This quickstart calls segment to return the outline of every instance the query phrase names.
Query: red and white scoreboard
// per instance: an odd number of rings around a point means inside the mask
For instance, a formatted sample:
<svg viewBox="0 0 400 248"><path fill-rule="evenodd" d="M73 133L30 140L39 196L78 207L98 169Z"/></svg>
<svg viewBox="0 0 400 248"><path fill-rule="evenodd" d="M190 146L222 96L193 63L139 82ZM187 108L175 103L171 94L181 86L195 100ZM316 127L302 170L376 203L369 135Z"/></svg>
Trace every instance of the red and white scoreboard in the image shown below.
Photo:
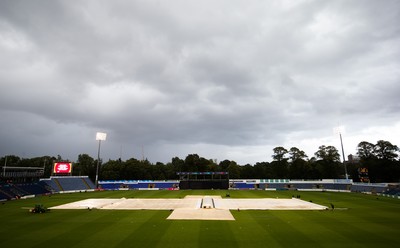
<svg viewBox="0 0 400 248"><path fill-rule="evenodd" d="M68 174L72 173L72 163L66 162L55 162L53 168L53 173L56 174Z"/></svg>

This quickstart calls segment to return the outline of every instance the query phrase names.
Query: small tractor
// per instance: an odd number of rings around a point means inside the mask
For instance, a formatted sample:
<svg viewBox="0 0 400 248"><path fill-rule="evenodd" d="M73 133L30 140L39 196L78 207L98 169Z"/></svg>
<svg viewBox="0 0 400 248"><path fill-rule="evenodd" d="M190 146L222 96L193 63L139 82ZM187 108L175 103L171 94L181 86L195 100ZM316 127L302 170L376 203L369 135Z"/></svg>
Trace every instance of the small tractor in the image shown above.
<svg viewBox="0 0 400 248"><path fill-rule="evenodd" d="M46 208L41 204L36 204L35 207L29 210L30 213L45 213L50 211L50 210Z"/></svg>

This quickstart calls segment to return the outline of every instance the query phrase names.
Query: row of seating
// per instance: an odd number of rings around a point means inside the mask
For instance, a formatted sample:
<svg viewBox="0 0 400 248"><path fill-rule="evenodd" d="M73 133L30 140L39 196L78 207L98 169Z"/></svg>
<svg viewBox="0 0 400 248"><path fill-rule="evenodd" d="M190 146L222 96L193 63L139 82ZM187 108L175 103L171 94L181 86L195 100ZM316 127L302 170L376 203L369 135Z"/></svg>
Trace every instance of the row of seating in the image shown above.
<svg viewBox="0 0 400 248"><path fill-rule="evenodd" d="M230 184L230 187L234 189L268 189L287 190L291 189L292 190L313 190L317 189L324 190L338 190L342 191L363 192L382 193L387 190L387 186L385 185L362 184L340 183L290 183L292 184L284 183L258 183L235 182Z"/></svg>
<svg viewBox="0 0 400 248"><path fill-rule="evenodd" d="M1 182L0 185L0 200L7 200L28 195L38 195L61 192L64 191L73 191L92 190L96 188L93 182L86 176L82 177L52 177L48 179L42 179L38 182L32 183L24 183L16 184ZM355 183L351 184L345 183L322 183L318 184L312 183L294 183L290 184L284 183L261 183L231 182L230 187L234 189L269 189L286 190L291 189L295 190L300 189L308 189L347 190L354 192L361 192L382 193L391 195L400 196L400 188L389 189L385 184L365 184ZM121 188L134 189L158 188L159 189L173 189L179 186L179 181L143 181L127 182L129 183L118 181L104 181L100 183L100 188L107 190L116 190Z"/></svg>
<svg viewBox="0 0 400 248"><path fill-rule="evenodd" d="M95 189L95 185L94 184L87 176L82 176L84 177L52 177L48 179L41 179L41 182L45 183L50 187L53 192L68 191L87 190L91 189Z"/></svg>
<svg viewBox="0 0 400 248"><path fill-rule="evenodd" d="M379 193L383 193L387 190L387 186L385 185L364 184L363 184L353 184L351 187L351 191L354 192L364 192Z"/></svg>
<svg viewBox="0 0 400 248"><path fill-rule="evenodd" d="M116 190L121 188L136 189L154 188L155 189L168 189L175 188L179 186L179 182L174 181L170 182L166 181L167 182L153 181L148 181L146 182L134 182L130 183L110 182L100 182L100 187L105 190Z"/></svg>
<svg viewBox="0 0 400 248"><path fill-rule="evenodd" d="M399 198L400 194L400 188L391 188L393 189L389 189L383 193L386 195L395 196L398 196Z"/></svg>
<svg viewBox="0 0 400 248"><path fill-rule="evenodd" d="M25 183L15 184L11 183L5 184L0 184L0 200L8 200L12 199L19 198L29 195L41 195L51 193L44 185L38 182L34 182L36 183Z"/></svg>
<svg viewBox="0 0 400 248"><path fill-rule="evenodd" d="M52 177L48 179L42 179L38 182L28 183L16 183L4 182L0 183L0 200L7 200L19 198L29 195L41 195L59 192L64 191L70 191L91 190L95 189L94 183L87 177Z"/></svg>

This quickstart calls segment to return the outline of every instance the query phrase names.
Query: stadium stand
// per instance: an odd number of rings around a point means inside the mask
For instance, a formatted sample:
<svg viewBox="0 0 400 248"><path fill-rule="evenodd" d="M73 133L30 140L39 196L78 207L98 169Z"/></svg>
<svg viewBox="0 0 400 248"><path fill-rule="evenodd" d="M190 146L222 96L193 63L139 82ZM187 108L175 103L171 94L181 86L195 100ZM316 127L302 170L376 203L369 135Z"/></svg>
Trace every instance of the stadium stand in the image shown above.
<svg viewBox="0 0 400 248"><path fill-rule="evenodd" d="M40 195L50 193L50 191L48 190L42 185L38 183L28 183L26 184L22 184L14 185L15 188L18 189L24 193L24 195Z"/></svg>
<svg viewBox="0 0 400 248"><path fill-rule="evenodd" d="M62 191L62 189L60 185L56 183L56 181L51 179L51 178L49 179L42 179L41 178L40 183L46 184L49 189L53 192L57 192Z"/></svg>
<svg viewBox="0 0 400 248"><path fill-rule="evenodd" d="M4 193L0 191L0 201L5 201L10 199L10 197Z"/></svg>
<svg viewBox="0 0 400 248"><path fill-rule="evenodd" d="M385 195L394 196L400 196L400 189L396 188L398 189L389 189L385 192L384 193Z"/></svg>
<svg viewBox="0 0 400 248"><path fill-rule="evenodd" d="M388 184L382 183L378 184L364 183L353 183L351 186L351 190L352 192L371 193L385 193L388 188Z"/></svg>
<svg viewBox="0 0 400 248"><path fill-rule="evenodd" d="M8 184L2 183L4 184L0 184L0 200L7 200L19 198L30 195L40 195L52 193L47 189L42 185L38 183L26 183L20 184L6 183Z"/></svg>
<svg viewBox="0 0 400 248"><path fill-rule="evenodd" d="M110 180L106 181L99 181L99 184L102 189L107 190L129 189L175 189L179 186L179 181L175 180L164 181L142 180Z"/></svg>
<svg viewBox="0 0 400 248"><path fill-rule="evenodd" d="M312 180L267 179L253 179L249 180L243 179L233 179L229 181L229 188L236 190L295 190L318 191L331 191L352 192L371 193L400 199L400 184L395 184L381 183L377 184L369 183L353 183L352 180L334 179ZM55 176L35 182L24 183L0 182L0 201L20 198L25 196L40 195L55 193L90 191L96 188L93 182L86 176ZM109 181L99 181L100 188L104 190L172 190L179 189L179 180L158 181L148 180L111 180Z"/></svg>
<svg viewBox="0 0 400 248"><path fill-rule="evenodd" d="M238 189L254 189L255 185L254 183L239 182L235 182L231 184L230 183L231 188Z"/></svg>
<svg viewBox="0 0 400 248"><path fill-rule="evenodd" d="M326 190L339 191L349 191L352 184L352 180L335 180L331 179L319 180L300 180L278 179L263 179L259 180L230 180L230 189L252 189L275 190L315 190L322 191Z"/></svg>
<svg viewBox="0 0 400 248"><path fill-rule="evenodd" d="M0 183L0 200L8 200L16 197L15 196L9 189L10 187L9 185L4 183Z"/></svg>
<svg viewBox="0 0 400 248"><path fill-rule="evenodd" d="M87 187L91 189L95 189L96 187L94 183L88 178L90 177L82 177L81 179L83 180Z"/></svg>
<svg viewBox="0 0 400 248"><path fill-rule="evenodd" d="M94 190L95 187L92 181L87 177L53 177L48 179L42 179L38 182L26 183L14 183L16 184L10 182L6 183L4 182L0 183L0 201L7 200L16 199L21 198L27 196L31 196L42 195L67 191L71 191Z"/></svg>
<svg viewBox="0 0 400 248"><path fill-rule="evenodd" d="M94 190L95 186L93 182L86 176L58 176L54 177L50 177L49 179L41 179L41 182L46 184L51 188L53 192L73 191L90 190Z"/></svg>

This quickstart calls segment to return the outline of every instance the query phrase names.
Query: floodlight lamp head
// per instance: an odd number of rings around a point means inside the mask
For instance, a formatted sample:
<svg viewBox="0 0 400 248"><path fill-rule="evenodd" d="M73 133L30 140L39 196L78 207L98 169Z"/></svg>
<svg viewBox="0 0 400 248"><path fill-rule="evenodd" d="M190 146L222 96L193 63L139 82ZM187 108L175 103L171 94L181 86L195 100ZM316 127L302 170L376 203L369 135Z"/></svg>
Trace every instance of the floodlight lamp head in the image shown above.
<svg viewBox="0 0 400 248"><path fill-rule="evenodd" d="M96 140L99 141L105 141L106 139L107 134L106 133L98 132L96 134Z"/></svg>
<svg viewBox="0 0 400 248"><path fill-rule="evenodd" d="M345 128L342 124L342 126L338 126L334 128L333 129L334 134L343 134L345 132Z"/></svg>

